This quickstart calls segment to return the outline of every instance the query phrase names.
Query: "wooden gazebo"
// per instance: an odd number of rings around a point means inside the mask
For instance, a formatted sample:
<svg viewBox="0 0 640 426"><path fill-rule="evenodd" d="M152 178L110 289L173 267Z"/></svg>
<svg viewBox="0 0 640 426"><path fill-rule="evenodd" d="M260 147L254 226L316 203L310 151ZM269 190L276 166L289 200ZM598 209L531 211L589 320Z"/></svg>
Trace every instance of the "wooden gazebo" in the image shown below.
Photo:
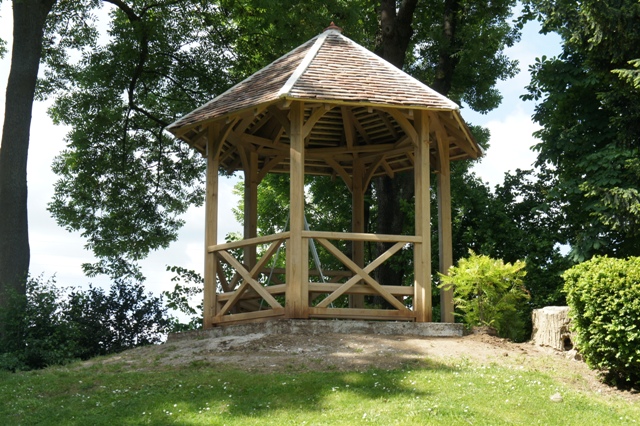
<svg viewBox="0 0 640 426"><path fill-rule="evenodd" d="M436 172L439 222L440 267L445 273L452 263L450 182L450 160L480 157L481 151L461 117L456 104L344 36L333 24L325 31L169 126L168 130L207 157L204 295L204 327L272 318L334 318L400 320L427 322L432 321L431 288L430 169ZM413 170L415 178L415 235L385 235L364 233L364 194L372 178ZM352 233L305 230L304 207L304 175L332 175L342 179L352 194ZM290 177L290 224L287 232L257 237L257 187L267 173L288 173ZM217 240L218 214L218 173L221 168L230 172L243 171L245 178L245 217L244 240L220 245ZM414 253L414 286L392 286L377 282L371 275L376 268L407 245L412 245ZM324 271L330 282L311 280L320 272L310 267L308 246L311 239L322 246L345 265L345 271ZM265 284L264 277L277 250L284 243L287 264L281 282ZM365 266L364 245L366 241L392 243L391 248ZM451 292L442 292L442 322L453 322L453 305ZM388 302L389 309L371 309L364 306L364 295L377 295ZM351 241L353 249L351 259L330 241ZM344 295L350 295L349 307L335 308L332 303ZM223 262L233 269L233 278L224 275ZM234 249L243 249L243 262L233 256Z"/></svg>

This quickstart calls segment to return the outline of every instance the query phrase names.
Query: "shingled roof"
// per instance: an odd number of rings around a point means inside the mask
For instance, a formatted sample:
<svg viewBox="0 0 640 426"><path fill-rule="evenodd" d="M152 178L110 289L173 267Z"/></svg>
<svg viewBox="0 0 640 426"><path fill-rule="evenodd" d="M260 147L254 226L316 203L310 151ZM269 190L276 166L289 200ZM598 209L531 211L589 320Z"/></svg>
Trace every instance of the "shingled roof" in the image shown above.
<svg viewBox="0 0 640 426"><path fill-rule="evenodd" d="M242 168L242 149L250 144L260 147L260 165L271 164L271 171L287 172L289 163L283 148L288 142L287 130L280 125L290 103L296 101L305 101L305 121L321 107L327 111L318 119L305 144L311 154L304 169L313 174L333 174L335 168L319 160L314 164L313 149L343 149L335 159L350 173L347 156L363 150L375 151L362 145L393 146L397 152L379 163L372 175L391 174L413 168L407 140L407 123L413 120L413 110L429 110L440 131L449 138L451 159L476 158L482 153L459 113L458 105L343 35L339 29L333 25L322 33L296 48L204 105L181 118L166 129L203 152L206 139L206 126L216 121L234 125L229 137L223 144L221 166L232 172ZM273 161L277 157L283 159L274 167Z"/></svg>
<svg viewBox="0 0 640 426"><path fill-rule="evenodd" d="M415 107L423 109L458 110L458 105L363 47L344 36L337 29L328 29L275 61L203 106L188 114L168 127L169 131L201 121L213 119L283 99L297 99L331 101L338 101L342 103L364 103L368 105Z"/></svg>

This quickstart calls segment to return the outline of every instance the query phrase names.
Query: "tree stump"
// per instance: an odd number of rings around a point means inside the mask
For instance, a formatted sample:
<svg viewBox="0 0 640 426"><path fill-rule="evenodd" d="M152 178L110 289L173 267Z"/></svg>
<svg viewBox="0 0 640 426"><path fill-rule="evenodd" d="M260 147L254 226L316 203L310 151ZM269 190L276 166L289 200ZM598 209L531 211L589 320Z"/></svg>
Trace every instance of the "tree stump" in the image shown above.
<svg viewBox="0 0 640 426"><path fill-rule="evenodd" d="M569 307L565 306L550 306L540 309L533 310L532 316L533 328L532 339L533 343L542 346L548 346L560 351L568 351L573 349L573 343L572 334L569 328L570 319L568 315Z"/></svg>

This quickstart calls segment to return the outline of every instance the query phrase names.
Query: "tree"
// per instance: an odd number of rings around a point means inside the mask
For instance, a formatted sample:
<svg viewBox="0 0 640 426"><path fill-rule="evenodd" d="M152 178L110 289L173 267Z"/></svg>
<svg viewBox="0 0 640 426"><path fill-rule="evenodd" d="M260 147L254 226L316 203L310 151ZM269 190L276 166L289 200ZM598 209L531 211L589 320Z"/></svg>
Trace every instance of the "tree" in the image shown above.
<svg viewBox="0 0 640 426"><path fill-rule="evenodd" d="M67 136L67 149L56 158L53 169L60 177L55 186L55 196L48 208L60 225L81 232L89 248L99 260L96 264L86 264L82 267L88 275L107 274L113 277L130 276L143 279L136 261L147 256L150 251L165 248L177 238L177 230L184 224L179 217L190 205L200 205L203 200L202 181L204 163L192 149L162 132L165 127L180 116L205 102L231 84L226 73L232 54L228 47L235 36L227 30L228 13L214 3L191 0L176 1L112 1L117 7L111 10L107 42L82 51L81 59L74 64L61 55L54 55L47 63L50 71L42 86L56 98L50 112L55 122L71 126L72 130Z"/></svg>
<svg viewBox="0 0 640 426"><path fill-rule="evenodd" d="M539 139L537 165L556 178L557 185L549 195L554 202L560 203L566 223L564 237L571 244L573 260L582 261L595 254L607 254L617 256L639 255L640 251L640 94L636 66L640 57L640 7L635 0L613 1L553 2L534 0L527 2L529 17L541 20L544 32L557 32L563 39L562 52L557 58L541 58L531 67L532 79L525 99L540 100L533 118L544 127L535 134Z"/></svg>
<svg viewBox="0 0 640 426"><path fill-rule="evenodd" d="M516 64L504 57L501 49L516 42L518 31L506 22L515 1L505 0L486 5L471 1L444 1L426 4L415 1L390 1L268 2L264 0L220 1L212 4L185 0L178 2L113 2L119 7L112 15L111 37L108 43L86 51L80 63L71 65L64 61L50 64L55 73L47 84L59 96L52 111L55 120L74 126L69 138L69 148L56 161L55 170L61 176L51 210L61 225L81 231L88 241L87 245L102 261L96 265L86 265L88 273L137 274L135 263L153 249L164 247L175 237L175 231L181 224L178 216L189 204L200 201L199 183L201 163L188 155L189 149L163 137L161 125L204 102L313 36L333 19L345 27L347 35L427 82L441 82L442 89L479 110L486 111L498 104L499 96L493 88L495 82L514 73ZM375 194L383 199L369 216L381 222L396 222L403 217L379 206L398 204L397 191L383 182L376 184ZM398 187L405 201L412 202L412 179L408 174L395 182L406 181L406 185ZM385 225L379 225L377 231L385 233Z"/></svg>
<svg viewBox="0 0 640 426"><path fill-rule="evenodd" d="M513 45L519 38L519 28L510 26L508 20L516 1L481 2L462 0L446 0L437 2L413 2L414 9L409 13L412 2L401 2L397 14L393 13L397 6L396 1L382 2L381 23L382 40L380 49L376 50L381 56L400 68L404 69L439 92L459 103L464 102L477 111L486 112L498 106L502 98L494 87L496 81L512 77L517 69L517 63L508 59L503 53L504 48ZM384 176L375 181L377 200L377 232L388 234L402 234L402 224L407 222L405 215L397 210L398 205L413 202L413 178L408 172L393 179ZM404 271L400 268L383 265L376 272L380 282L399 284ZM410 43L402 44L407 34L410 38ZM408 13L414 15L413 19L406 18ZM378 252L387 249L382 244Z"/></svg>
<svg viewBox="0 0 640 426"><path fill-rule="evenodd" d="M12 52L21 52L11 56L11 66L7 85L5 115L0 148L0 309L5 309L9 290L25 295L30 253L28 237L27 204L27 181L26 172L31 120L31 113L42 49L45 22L56 0L23 0L13 2L13 17L14 23Z"/></svg>

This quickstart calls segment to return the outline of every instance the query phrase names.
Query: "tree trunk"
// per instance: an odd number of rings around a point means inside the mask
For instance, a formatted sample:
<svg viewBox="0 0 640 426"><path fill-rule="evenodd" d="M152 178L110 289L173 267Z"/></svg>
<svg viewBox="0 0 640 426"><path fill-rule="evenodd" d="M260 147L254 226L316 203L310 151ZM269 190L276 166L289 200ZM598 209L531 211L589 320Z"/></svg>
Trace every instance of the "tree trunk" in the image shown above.
<svg viewBox="0 0 640 426"><path fill-rule="evenodd" d="M431 87L446 97L451 89L454 73L459 60L457 54L459 50L457 32L457 17L460 12L460 5L458 0L446 0L442 26L443 37L441 46L434 80Z"/></svg>
<svg viewBox="0 0 640 426"><path fill-rule="evenodd" d="M381 0L380 18L381 26L381 39L377 51L379 55L401 69L404 65L406 54L413 32L411 25L417 1L403 1L396 15L396 1ZM376 179L378 213L376 231L383 234L401 234L403 226L406 220L405 214L400 210L401 201L411 201L413 197L413 178L410 172L398 175L393 179L386 177L381 177ZM432 88L445 96L449 93L458 61L455 54L459 48L456 30L457 26L457 17L460 9L459 0L446 0L442 24L443 42ZM376 271L376 279L381 283L387 285L401 285L402 278L406 271L399 269L394 270L387 264L382 264ZM381 243L377 245L378 255L389 248L388 244ZM438 265L434 263L436 270Z"/></svg>
<svg viewBox="0 0 640 426"><path fill-rule="evenodd" d="M4 307L6 296L4 292L11 289L20 293L25 292L25 280L28 273L30 252L29 251L27 209L27 158L33 101L42 48L44 24L55 0L13 0L13 37L11 65L7 86L4 124L0 149L0 309Z"/></svg>
<svg viewBox="0 0 640 426"><path fill-rule="evenodd" d="M532 317L533 328L532 339L533 343L537 345L551 347L560 351L567 351L573 348L572 336L569 327L570 320L568 315L569 307L563 306L551 306L540 309L533 310Z"/></svg>
<svg viewBox="0 0 640 426"><path fill-rule="evenodd" d="M380 41L376 50L377 54L400 69L402 69L405 61L407 50L413 34L412 22L417 0L403 1L397 10L395 0L381 0L380 5ZM406 219L404 214L400 209L400 200L410 200L413 195L413 175L409 172L397 176L393 179L386 177L379 177L374 181L377 192L377 205L378 211L376 227L376 233L400 235ZM375 275L377 281L384 285L401 285L405 271L399 268L394 269L385 263L376 269ZM377 243L376 248L379 255L391 246L387 243ZM373 303L382 304L384 299L378 297Z"/></svg>

